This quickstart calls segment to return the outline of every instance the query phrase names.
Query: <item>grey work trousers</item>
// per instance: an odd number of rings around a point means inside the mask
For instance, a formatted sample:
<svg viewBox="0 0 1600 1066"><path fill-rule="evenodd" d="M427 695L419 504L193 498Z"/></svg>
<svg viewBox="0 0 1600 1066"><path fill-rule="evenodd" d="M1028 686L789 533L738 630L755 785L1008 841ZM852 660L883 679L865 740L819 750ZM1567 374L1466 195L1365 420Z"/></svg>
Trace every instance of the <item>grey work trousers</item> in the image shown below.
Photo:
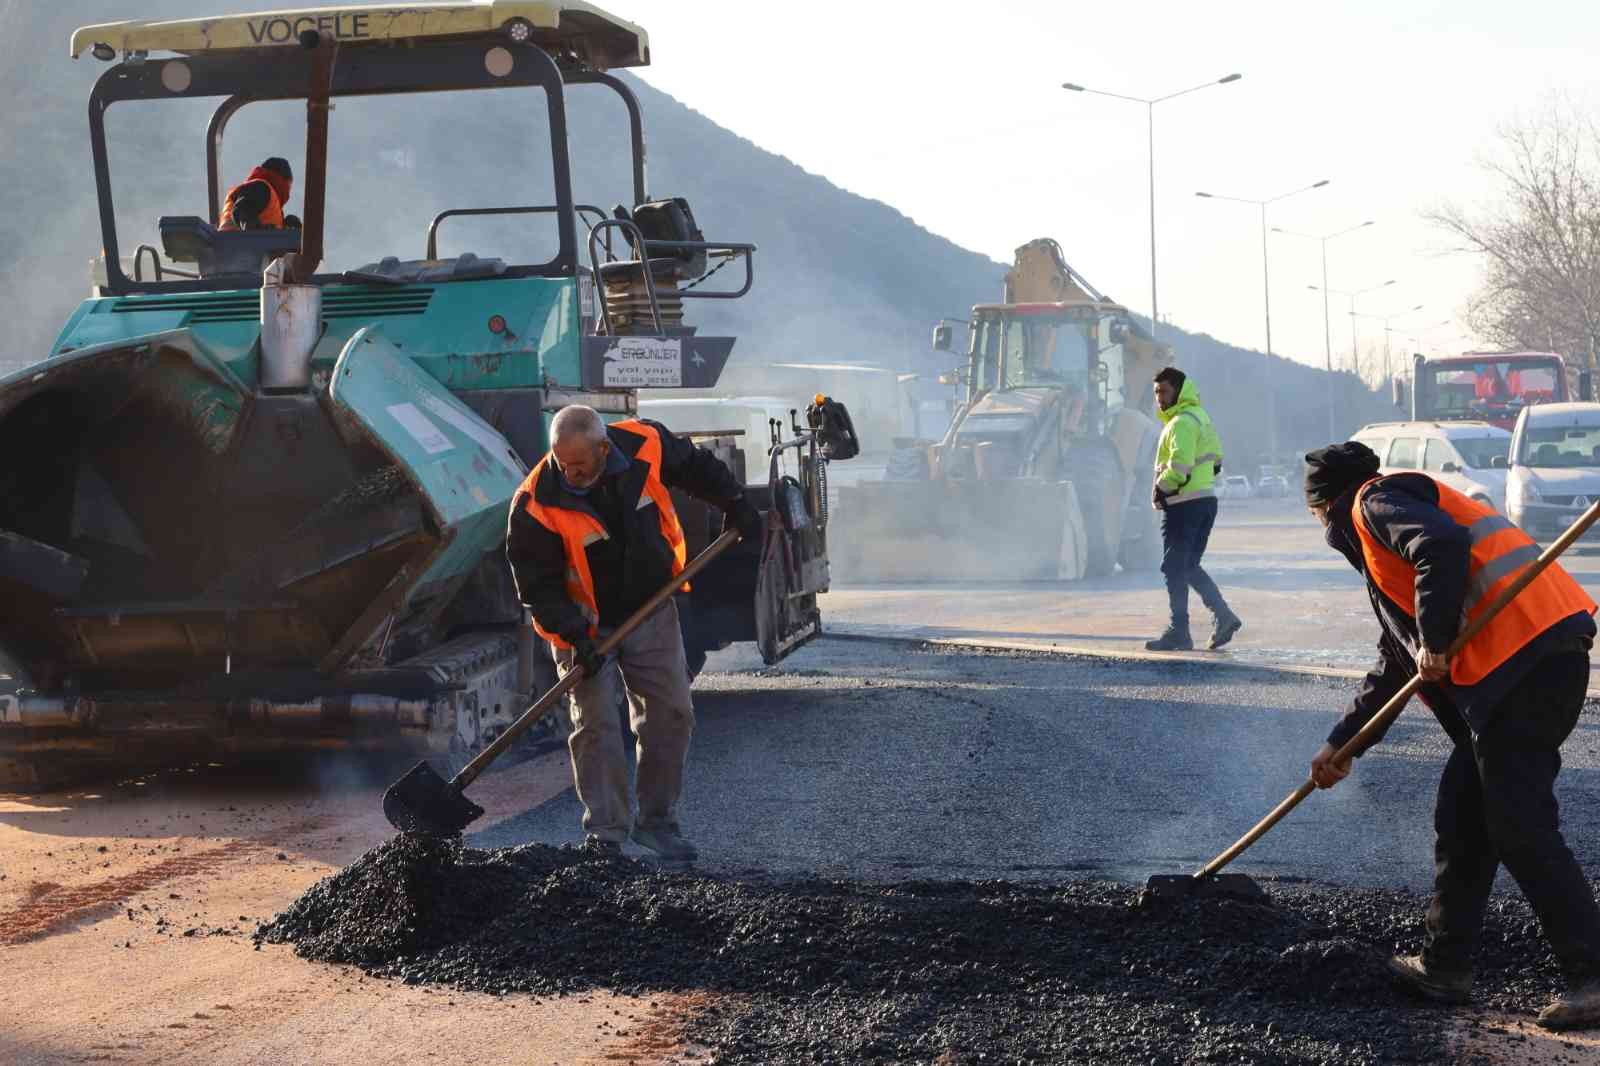
<svg viewBox="0 0 1600 1066"><path fill-rule="evenodd" d="M619 695L626 692L630 727L636 739L638 827L680 832L676 810L694 721L689 677L676 606L670 599L619 645L598 676L581 681L572 692L572 729L569 744L577 795L584 808L582 823L587 834L606 841L623 842L633 825L623 727L618 711ZM574 667L572 650L553 646L558 673L563 677Z"/></svg>

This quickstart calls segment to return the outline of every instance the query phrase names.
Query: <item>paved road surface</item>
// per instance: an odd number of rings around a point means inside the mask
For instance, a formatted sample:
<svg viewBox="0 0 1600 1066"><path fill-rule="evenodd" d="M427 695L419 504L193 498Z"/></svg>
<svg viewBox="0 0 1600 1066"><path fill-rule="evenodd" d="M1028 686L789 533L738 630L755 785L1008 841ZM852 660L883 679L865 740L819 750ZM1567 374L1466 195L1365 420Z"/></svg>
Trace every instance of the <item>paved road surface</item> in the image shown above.
<svg viewBox="0 0 1600 1066"><path fill-rule="evenodd" d="M1206 556L1206 566L1246 625L1227 653L1242 662L1363 670L1372 662L1378 630L1359 575L1323 542L1321 528L1296 497L1286 500L1222 500L1218 524ZM1166 597L1159 573L1119 573L1089 581L996 586L839 584L823 600L825 626L836 632L1008 641L1118 653L1138 650L1166 624ZM1563 564L1600 600L1600 556L1592 547L1564 556ZM1196 638L1209 635L1210 616L1193 596L1190 609Z"/></svg>
<svg viewBox="0 0 1600 1066"><path fill-rule="evenodd" d="M1304 779L1309 759L1342 707L1349 682L1241 669L1218 662L1156 664L1048 656L1017 657L914 651L907 645L823 639L774 670L734 651L714 658L697 696L698 723L682 815L709 868L731 872L822 873L877 878L1040 878L1109 877L1139 882L1152 873L1194 869L1232 841ZM1431 803L1446 741L1430 715L1416 707L1337 790L1316 794L1237 864L1241 871L1348 884L1426 887L1431 875ZM1600 876L1600 713L1588 712L1568 746L1561 799L1575 848L1591 871ZM485 845L580 840L579 805L570 790L476 837Z"/></svg>

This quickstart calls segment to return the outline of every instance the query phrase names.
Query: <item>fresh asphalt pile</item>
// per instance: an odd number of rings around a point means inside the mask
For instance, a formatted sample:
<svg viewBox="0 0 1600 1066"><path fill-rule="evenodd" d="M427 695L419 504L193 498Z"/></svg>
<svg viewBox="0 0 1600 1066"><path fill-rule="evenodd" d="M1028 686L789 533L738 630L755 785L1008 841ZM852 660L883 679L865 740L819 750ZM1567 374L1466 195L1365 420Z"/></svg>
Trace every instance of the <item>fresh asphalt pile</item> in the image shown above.
<svg viewBox="0 0 1600 1066"><path fill-rule="evenodd" d="M1435 1061L1441 1054L1442 1011L1410 1005L1383 977L1381 959L1395 948L1415 949L1423 904L1402 891L1327 891L1292 885L1270 885L1275 906L1224 899L1153 901L1128 886L1106 883L741 881L658 871L626 859L540 845L485 851L402 835L318 884L256 935L260 941L290 943L308 959L354 964L381 976L488 992L550 995L604 987L627 994L700 989L729 993L689 1025L689 1036L720 1063L1083 1062L1357 1063ZM1479 999L1491 1007L1527 1012L1555 988L1555 969L1521 900L1497 900L1482 954Z"/></svg>

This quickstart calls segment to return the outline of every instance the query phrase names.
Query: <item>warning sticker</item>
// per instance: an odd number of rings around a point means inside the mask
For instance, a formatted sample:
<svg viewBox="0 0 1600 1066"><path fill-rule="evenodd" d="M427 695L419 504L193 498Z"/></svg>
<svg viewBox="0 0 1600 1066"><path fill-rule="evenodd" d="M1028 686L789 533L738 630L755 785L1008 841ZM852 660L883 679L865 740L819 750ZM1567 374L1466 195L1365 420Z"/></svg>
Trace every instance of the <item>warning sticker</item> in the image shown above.
<svg viewBox="0 0 1600 1066"><path fill-rule="evenodd" d="M681 387L683 383L681 340L677 338L634 337L615 339L604 355L602 384L606 387Z"/></svg>
<svg viewBox="0 0 1600 1066"><path fill-rule="evenodd" d="M430 419L411 402L387 406L386 410L429 455L436 454L452 450L453 446L449 440Z"/></svg>

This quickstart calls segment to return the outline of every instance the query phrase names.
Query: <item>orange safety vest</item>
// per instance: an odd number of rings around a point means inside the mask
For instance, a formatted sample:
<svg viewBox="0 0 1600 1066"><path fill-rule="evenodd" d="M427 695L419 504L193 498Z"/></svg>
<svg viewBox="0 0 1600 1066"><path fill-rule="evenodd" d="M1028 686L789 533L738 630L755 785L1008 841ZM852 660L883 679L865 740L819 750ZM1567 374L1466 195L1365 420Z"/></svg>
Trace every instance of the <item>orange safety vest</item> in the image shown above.
<svg viewBox="0 0 1600 1066"><path fill-rule="evenodd" d="M546 507L537 502L535 488L552 458L548 453L531 471L518 491L525 497L524 510L531 518L563 540L567 564L566 584L568 593L589 621L591 638L598 633L598 600L586 553L587 545L610 537L603 524L590 513L558 507ZM633 461L647 464L647 475L638 506L645 506L647 500L656 506L661 534L673 551L673 575L681 574L687 564L687 543L668 490L660 476L663 448L658 431L638 420L630 419L614 423L612 427L644 438ZM534 627L540 635L558 647L571 647L568 642L534 622ZM681 590L688 593L689 585L685 582Z"/></svg>
<svg viewBox="0 0 1600 1066"><path fill-rule="evenodd" d="M218 228L224 230L235 230L239 228L232 217L233 195L245 185L258 180L267 187L269 194L268 204L260 213L258 217L263 226L280 229L284 228L283 204L276 190L271 183L261 179L249 179L232 187L224 199Z"/></svg>
<svg viewBox="0 0 1600 1066"><path fill-rule="evenodd" d="M1594 614L1597 605L1559 564L1553 564L1503 608L1452 660L1450 681L1459 687L1478 683L1550 627L1579 611ZM1469 587L1463 603L1463 626L1480 614L1540 553L1534 541L1502 515L1437 481L1440 509L1468 531L1470 539ZM1354 527L1360 540L1368 579L1395 605L1415 620L1415 568L1374 536L1362 512L1363 497L1383 478L1374 478L1357 492L1353 509Z"/></svg>

